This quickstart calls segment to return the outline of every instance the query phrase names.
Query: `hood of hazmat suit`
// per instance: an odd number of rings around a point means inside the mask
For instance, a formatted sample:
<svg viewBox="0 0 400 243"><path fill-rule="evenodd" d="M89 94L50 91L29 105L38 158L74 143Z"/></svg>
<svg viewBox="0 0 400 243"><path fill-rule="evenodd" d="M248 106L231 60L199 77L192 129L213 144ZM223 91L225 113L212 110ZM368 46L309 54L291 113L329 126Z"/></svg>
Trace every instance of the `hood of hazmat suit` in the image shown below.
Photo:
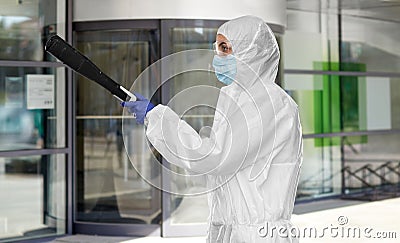
<svg viewBox="0 0 400 243"><path fill-rule="evenodd" d="M297 105L275 82L278 70L280 54L277 42L271 30L262 19L252 16L243 16L227 22L218 29L218 34L224 35L232 44L233 54L237 61L237 73L233 83L222 88L219 95L212 128L209 137L201 136L169 107L162 105L157 106L146 115L147 125L146 135L150 142L168 162L194 173L206 175L208 186L213 189L208 195L210 212L207 242L296 242L297 238L292 238L289 231L291 226L290 219L292 213L302 159L302 135Z"/></svg>

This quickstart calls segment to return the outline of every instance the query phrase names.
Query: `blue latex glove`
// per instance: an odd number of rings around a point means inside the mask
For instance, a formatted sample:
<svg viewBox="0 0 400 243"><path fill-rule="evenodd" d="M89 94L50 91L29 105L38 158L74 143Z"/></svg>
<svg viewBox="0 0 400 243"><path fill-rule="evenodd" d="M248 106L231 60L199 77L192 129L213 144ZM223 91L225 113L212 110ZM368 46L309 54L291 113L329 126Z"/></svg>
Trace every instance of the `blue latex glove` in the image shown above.
<svg viewBox="0 0 400 243"><path fill-rule="evenodd" d="M144 124L144 119L147 113L148 112L155 107L150 101L141 95L137 93L133 94L135 95L137 99L136 101L130 101L120 103L123 107L127 107L130 113L132 113L136 115L136 121L140 124Z"/></svg>

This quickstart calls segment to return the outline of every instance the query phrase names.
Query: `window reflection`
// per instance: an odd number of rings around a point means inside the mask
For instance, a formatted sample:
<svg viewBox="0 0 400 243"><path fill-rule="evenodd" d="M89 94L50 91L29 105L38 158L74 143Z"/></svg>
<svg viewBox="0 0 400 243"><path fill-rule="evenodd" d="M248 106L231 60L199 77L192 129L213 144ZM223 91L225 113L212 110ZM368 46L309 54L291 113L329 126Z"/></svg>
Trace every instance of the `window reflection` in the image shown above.
<svg viewBox="0 0 400 243"><path fill-rule="evenodd" d="M397 129L399 126L400 111L397 104L400 102L400 98L395 90L399 85L399 78L387 77L353 76L327 75L306 75L286 74L284 77L283 87L295 100L299 107L303 130L303 134L365 131L374 130ZM341 142L336 138L326 138L326 141L332 141L336 145ZM358 67L359 65L355 64L343 63L343 66Z"/></svg>
<svg viewBox="0 0 400 243"><path fill-rule="evenodd" d="M398 138L398 123L400 115L400 111L397 105L400 101L399 96L394 90L399 84L399 78L384 77L324 75L299 75L285 74L284 87L291 95L299 106L301 120L304 134L310 137L314 134L333 133L369 132L384 130L393 130L393 134L349 136L330 136L304 139L304 156L297 198L298 200L331 195L340 195L354 198L350 193L357 193L361 199L367 199L375 189L377 194L385 193L379 189L387 184L396 183L393 178L397 176L398 160L396 159L397 153L394 149L400 146ZM346 68L359 68L359 64L351 63L342 63ZM388 178L377 179L373 176L375 172L379 174L387 174ZM297 83L290 82L295 78Z"/></svg>
<svg viewBox="0 0 400 243"><path fill-rule="evenodd" d="M15 239L15 237L33 238L64 234L66 233L66 178L65 155L47 155L45 156L35 156L0 158L0 239Z"/></svg>
<svg viewBox="0 0 400 243"><path fill-rule="evenodd" d="M206 223L208 215L207 194L203 194L198 196L180 196L171 194L170 199L170 219L172 225L196 223ZM211 49L215 39L217 28L191 28L171 28L171 48L173 53L186 50L197 49ZM200 85L205 85L219 88L223 86L216 78L213 73L194 71L178 75L164 84L169 90L169 97L163 97L168 100L188 88ZM200 132L200 129L205 126L212 126L215 109L210 107L200 106L196 106L182 114L182 119L192 126L196 131ZM178 180L174 178L171 179L172 183L171 187L176 188L187 188L187 194L194 188L201 188L205 186L204 181L200 180L196 181L190 177L186 180ZM207 94L195 94L204 99L209 99L206 103L210 104L214 103L215 108L218 97L217 94L205 93ZM183 169L176 166L170 165L171 169L180 174L186 173ZM179 107L179 102L175 102L171 108L176 111L184 110ZM208 57L211 63L213 57Z"/></svg>
<svg viewBox="0 0 400 243"><path fill-rule="evenodd" d="M65 146L65 101L65 89L64 68L41 68L19 67L0 67L0 151L9 150L28 149L59 148ZM44 95L43 91L33 86L28 87L30 82L38 82L40 86L42 82L46 82L49 77L52 82L49 87L53 89ZM44 103L49 101L53 102L50 106Z"/></svg>
<svg viewBox="0 0 400 243"><path fill-rule="evenodd" d="M347 198L363 200L379 200L394 197L398 197L400 193L400 168L399 153L398 149L400 145L400 134L383 134L364 136L363 143L347 143L344 145L343 181L343 197ZM345 137L348 141L355 140L351 137Z"/></svg>
<svg viewBox="0 0 400 243"><path fill-rule="evenodd" d="M400 64L400 53L398 49L398 44L400 40L400 35L398 31L399 27L399 23L395 21L390 21L365 17L342 15L342 34L343 41L341 44L341 58L343 62L361 63L366 66L366 71L373 72L398 72Z"/></svg>
<svg viewBox="0 0 400 243"><path fill-rule="evenodd" d="M76 141L77 153L77 220L89 222L146 224L159 224L161 219L161 205L160 191L144 181L133 167L125 151L122 129L122 108L119 101L99 85L76 74L77 94L77 137ZM157 36L157 30L138 30L81 31L76 33L77 48L90 58L104 72L123 86L129 89L139 74L153 62L158 59ZM130 141L129 149L144 150L141 154L131 159L140 159L140 165L146 167L151 159L150 152L144 149L146 140L133 135L134 141ZM151 91L156 89L156 82L144 83L134 91L148 97ZM153 173L154 168L147 168L149 173ZM136 134L135 128L127 133Z"/></svg>
<svg viewBox="0 0 400 243"><path fill-rule="evenodd" d="M21 1L9 0L2 0L0 3L0 9L5 10L0 15L0 36L1 40L0 51L0 60L13 60L36 61L41 61L48 60L49 56L43 52L43 45L49 35L57 32L58 27L56 12L57 14L57 5L58 1L40 0Z"/></svg>

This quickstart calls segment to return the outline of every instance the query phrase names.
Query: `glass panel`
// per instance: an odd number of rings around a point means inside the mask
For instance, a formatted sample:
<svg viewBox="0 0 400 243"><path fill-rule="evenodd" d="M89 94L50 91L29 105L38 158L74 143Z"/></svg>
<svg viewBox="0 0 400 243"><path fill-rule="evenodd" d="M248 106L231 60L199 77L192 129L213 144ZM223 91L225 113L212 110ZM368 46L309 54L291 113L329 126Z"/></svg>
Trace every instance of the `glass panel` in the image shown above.
<svg viewBox="0 0 400 243"><path fill-rule="evenodd" d="M300 201L306 199L315 198L325 196L337 195L341 193L341 158L340 145L324 146L319 146L315 139L304 139L303 144L303 162L297 192L296 200Z"/></svg>
<svg viewBox="0 0 400 243"><path fill-rule="evenodd" d="M181 196L171 194L170 199L170 221L172 225L196 223L206 223L208 215L207 194L196 196ZM213 43L215 39L217 28L171 28L171 48L173 53L186 50L197 49L211 49ZM219 88L223 86L212 73L196 71L191 72L178 75L167 82L169 96L167 98L164 93L164 100L169 100L177 94L186 89L198 85L202 85L213 86ZM182 119L189 123L198 133L203 126L212 126L213 118L215 110L206 106L196 106L184 113ZM187 188L189 194L192 187L204 187L204 181L194 181L191 177L186 181L182 181L177 185L170 185L173 187ZM218 97L215 92L213 94L207 93L198 95L204 99L208 99L207 104L216 103ZM171 165L171 169L176 172L182 174L186 174L182 168ZM185 110L180 108L178 102L174 102L175 106L170 108L174 110ZM212 55L209 58L211 64ZM203 92L208 89L204 89Z"/></svg>
<svg viewBox="0 0 400 243"><path fill-rule="evenodd" d="M299 106L303 129L304 134L360 131L371 130L377 130L398 129L400 112L398 105L400 102L400 98L397 91L400 85L399 78L383 77L368 77L325 75L304 75L286 74L284 77L283 87L295 100ZM341 142L336 138L326 138L324 143L334 142L336 145ZM357 68L356 64L343 64L352 67Z"/></svg>
<svg viewBox="0 0 400 243"><path fill-rule="evenodd" d="M66 156L62 154L57 155L32 156L22 157L0 158L0 231L0 241L5 240L25 239L39 237L58 235L66 233L66 164Z"/></svg>
<svg viewBox="0 0 400 243"><path fill-rule="evenodd" d="M398 6L387 6L391 3L380 2L366 1L353 2L349 1L341 2L341 33L339 33L339 22L337 1L294 1L288 3L287 18L287 28L283 40L283 52L284 65L286 69L325 70L338 70L339 55L342 62L363 64L365 69L360 71L399 72L400 60L398 46L400 38L398 15ZM314 66L314 62L329 62L337 65L331 66ZM343 71L357 71L344 68ZM339 35L342 40L339 44Z"/></svg>
<svg viewBox="0 0 400 243"><path fill-rule="evenodd" d="M297 200L313 198L324 196L337 195L343 193L342 197L347 198L366 200L376 200L398 196L400 193L400 163L399 159L400 133L393 134L369 135L358 137L347 136L337 139L341 141L341 145L321 146L317 146L315 139L304 139L304 156L297 194ZM341 146L343 146L343 156L341 152ZM344 160L342 166L342 155Z"/></svg>
<svg viewBox="0 0 400 243"><path fill-rule="evenodd" d="M160 207L161 199L159 190L146 183L131 165L124 149L124 140L122 132L122 108L119 101L99 85L80 76L76 75L77 93L77 138L76 142L77 152L77 168L78 172L77 185L77 209L76 220L81 221L112 223L158 224L160 219ZM116 30L112 31L89 31L76 33L76 46L95 63L99 66L101 70L129 90L137 76L159 57L158 48L158 31L152 30ZM140 88L142 95L148 96L153 84L156 88L156 82L146 84ZM148 150L142 157L143 166L147 166L151 154ZM145 139L137 139L133 144L139 148L144 147ZM154 168L149 168L151 174ZM152 102L157 103L157 99Z"/></svg>
<svg viewBox="0 0 400 243"><path fill-rule="evenodd" d="M366 200L377 200L386 198L395 197L400 195L400 163L399 158L400 136L399 132L394 134L378 135L372 135L366 136L363 142L351 142L355 140L345 136L344 157L345 161L344 166L344 189L345 197Z"/></svg>
<svg viewBox="0 0 400 243"><path fill-rule="evenodd" d="M2 0L0 3L1 14L0 12L0 37L1 41L0 50L0 60L15 60L36 61L55 60L45 53L43 47L49 35L56 33L64 36L65 30L65 0L16 0ZM63 11L56 11L59 9Z"/></svg>
<svg viewBox="0 0 400 243"><path fill-rule="evenodd" d="M395 21L387 21L371 18L369 16L363 17L358 17L342 15L342 41L341 58L343 62L356 63L364 64L366 71L393 72L399 72L400 68L400 51L397 44L400 42L400 23ZM373 15L374 9L369 13Z"/></svg>
<svg viewBox="0 0 400 243"><path fill-rule="evenodd" d="M65 147L66 143L65 134L66 134L65 93L65 68L46 68L24 67L0 67L0 151L8 150L29 149L54 148Z"/></svg>
<svg viewBox="0 0 400 243"><path fill-rule="evenodd" d="M170 221L172 226L195 223L206 223L208 215L207 194L196 196L183 196L170 194ZM188 50L197 49L211 49L212 45L215 39L217 28L193 28L187 27L185 28L171 28L170 32L171 36L171 49L172 53ZM182 118L198 132L205 126L212 126L215 109L210 107L215 107L218 99L218 92L210 92L210 89L196 89L196 96L201 97L202 100L207 99L204 103L215 105L211 106L196 106L187 111L180 106L179 102L173 102L169 106L177 112L182 111ZM192 71L175 76L173 79L168 80L166 87L168 87L167 92L162 94L165 100L169 100L176 95L182 95L183 91L189 88L202 85L220 88L225 86L218 81L213 73L201 71ZM188 194L195 188L200 188L206 186L203 180L198 180L188 177L187 180L171 185L172 188L186 188ZM171 170L180 174L188 174L181 168L171 165ZM202 57L202 58L209 61L211 66L213 55ZM282 41L279 36L277 41ZM177 182L176 179L171 181Z"/></svg>
<svg viewBox="0 0 400 243"><path fill-rule="evenodd" d="M217 28L205 28L201 27L193 28L176 28L171 28L171 33L172 41L171 39L172 47L172 53L186 50L197 49L212 49L212 43L214 43L216 34Z"/></svg>
<svg viewBox="0 0 400 243"><path fill-rule="evenodd" d="M287 28L282 38L283 39L281 47L283 50L282 55L282 59L285 69L323 70L338 70L339 55L338 22L338 18L336 14L322 13L318 12L295 10L287 9ZM320 65L323 63L329 63L334 65Z"/></svg>
<svg viewBox="0 0 400 243"><path fill-rule="evenodd" d="M390 81L390 92L391 112L391 124L393 129L400 129L400 92L397 91L400 90L400 78L391 78Z"/></svg>

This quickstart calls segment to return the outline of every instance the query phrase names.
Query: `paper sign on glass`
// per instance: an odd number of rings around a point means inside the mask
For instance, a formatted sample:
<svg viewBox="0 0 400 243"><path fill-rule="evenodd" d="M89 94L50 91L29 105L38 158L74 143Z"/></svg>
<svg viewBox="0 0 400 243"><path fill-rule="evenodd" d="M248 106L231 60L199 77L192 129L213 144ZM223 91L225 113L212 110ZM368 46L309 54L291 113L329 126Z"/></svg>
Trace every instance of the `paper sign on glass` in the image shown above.
<svg viewBox="0 0 400 243"><path fill-rule="evenodd" d="M30 74L26 75L27 85L27 110L34 109L54 109L54 105L55 101L54 96L54 75L42 75Z"/></svg>

